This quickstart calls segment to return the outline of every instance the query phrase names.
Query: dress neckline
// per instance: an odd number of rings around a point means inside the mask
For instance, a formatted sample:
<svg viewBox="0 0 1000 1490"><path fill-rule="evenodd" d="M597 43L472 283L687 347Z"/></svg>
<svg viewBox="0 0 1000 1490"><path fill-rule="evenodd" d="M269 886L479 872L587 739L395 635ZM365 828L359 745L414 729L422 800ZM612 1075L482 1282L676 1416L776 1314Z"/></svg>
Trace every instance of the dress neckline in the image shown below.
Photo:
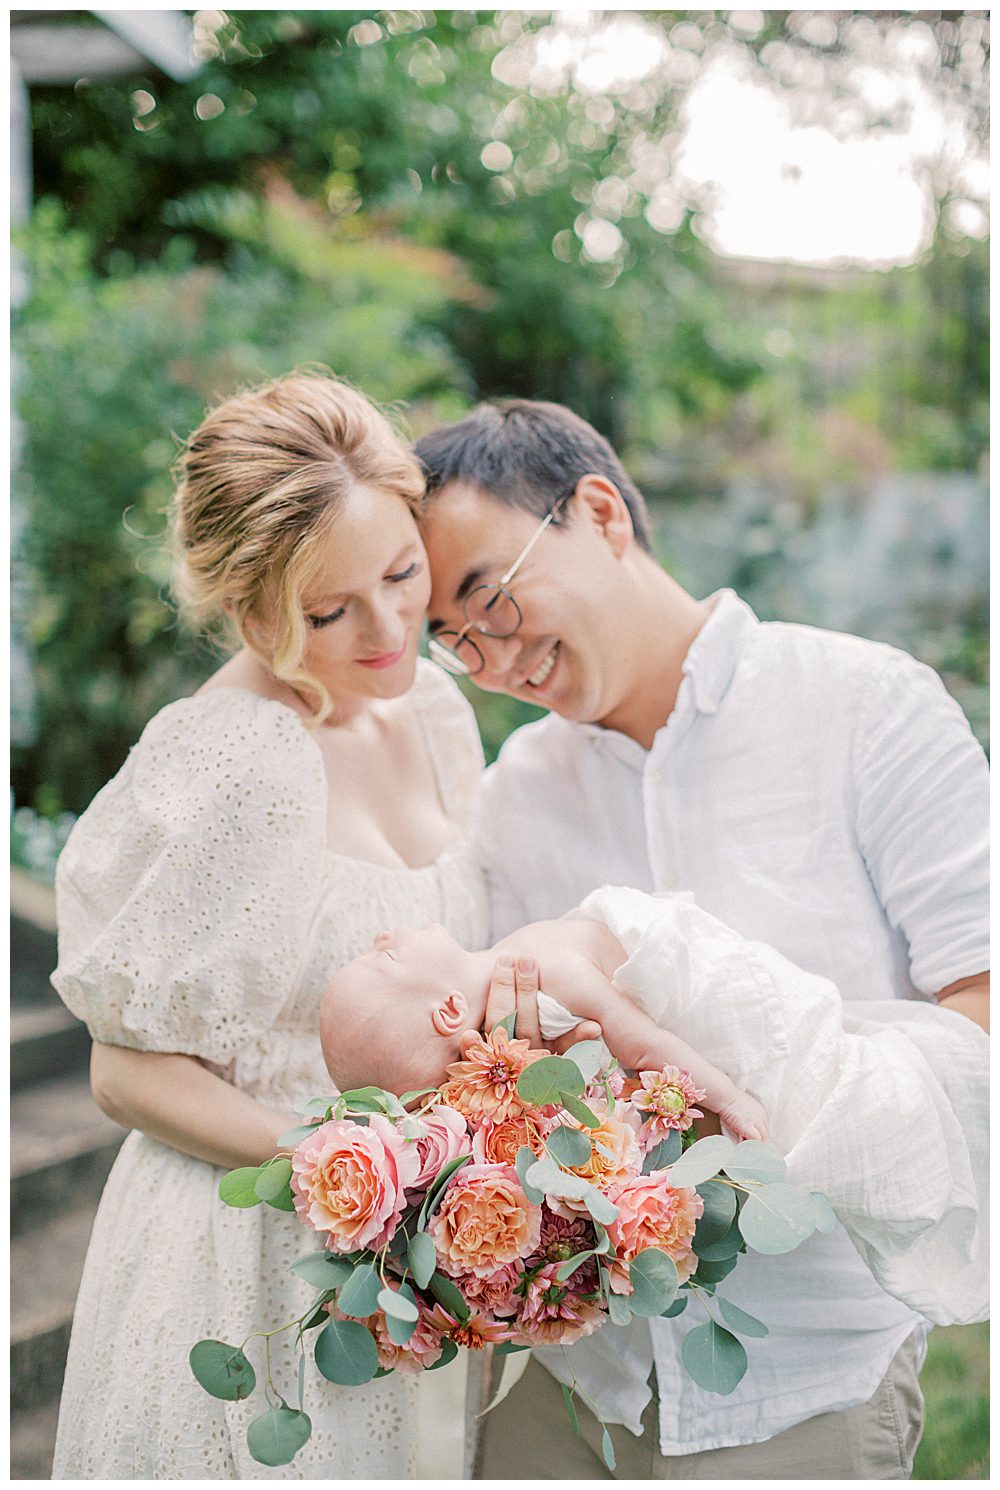
<svg viewBox="0 0 1000 1490"><path fill-rule="evenodd" d="M389 874L404 875L422 874L439 868L448 857L461 848L463 841L461 833L457 833L444 846L434 859L423 865L411 865L403 861L395 865L367 859L338 850L325 841L323 853L326 858ZM301 728L303 735L320 760L324 797L323 808L326 812L329 786L319 743L310 733L301 714L291 705L236 685L226 684L189 696L190 699L205 698L213 694L236 693L259 703L270 705L292 716ZM412 700L443 810L449 822L454 823L441 765L421 702L417 697L421 674L419 667L414 682L407 696Z"/></svg>

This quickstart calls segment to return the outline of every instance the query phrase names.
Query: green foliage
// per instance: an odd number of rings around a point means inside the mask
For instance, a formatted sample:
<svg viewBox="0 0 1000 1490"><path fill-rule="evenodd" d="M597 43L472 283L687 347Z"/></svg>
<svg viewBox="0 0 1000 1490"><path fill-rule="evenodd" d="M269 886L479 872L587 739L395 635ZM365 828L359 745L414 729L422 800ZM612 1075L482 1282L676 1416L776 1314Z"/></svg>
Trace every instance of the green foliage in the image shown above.
<svg viewBox="0 0 1000 1490"><path fill-rule="evenodd" d="M240 1401L251 1395L255 1388L256 1379L253 1367L241 1349L216 1340L206 1339L198 1342L189 1353L189 1362L193 1375L204 1390L217 1399L227 1401Z"/></svg>
<svg viewBox="0 0 1000 1490"><path fill-rule="evenodd" d="M721 1395L728 1395L736 1388L746 1371L748 1362L746 1351L736 1336L712 1320L689 1331L683 1338L681 1349L683 1363L695 1382L705 1390Z"/></svg>
<svg viewBox="0 0 1000 1490"><path fill-rule="evenodd" d="M989 1478L989 1323L972 1325L933 1329L928 1338L928 1354L919 1378L926 1405L924 1434L915 1457L913 1479L982 1480Z"/></svg>
<svg viewBox="0 0 1000 1490"><path fill-rule="evenodd" d="M783 1183L766 1184L751 1194L741 1209L739 1217L739 1227L748 1245L756 1251L770 1255L791 1251L816 1230L817 1212L813 1197L808 1191Z"/></svg>
<svg viewBox="0 0 1000 1490"><path fill-rule="evenodd" d="M533 1062L522 1071L517 1082L517 1094L527 1103L537 1106L544 1106L550 1104L561 1105L562 1092L581 1097L586 1085L579 1069L570 1058L555 1056L547 1056Z"/></svg>
<svg viewBox="0 0 1000 1490"><path fill-rule="evenodd" d="M256 1461L268 1466L279 1466L289 1463L308 1440L311 1434L311 1421L305 1413L290 1408L283 1403L279 1406L271 1409L251 1422L247 1430L247 1443L250 1454Z"/></svg>
<svg viewBox="0 0 1000 1490"><path fill-rule="evenodd" d="M88 246L50 203L40 209L24 243L32 294L17 316L15 400L23 440L14 496L25 521L14 552L16 614L32 657L35 695L32 745L14 749L16 800L31 803L46 788L61 807L79 812L121 763L149 717L163 704L197 686L219 661L213 651L184 636L168 594L170 574L166 516L171 496L170 469L180 445L214 397L309 361L329 365L384 401L422 396L455 383L459 376L440 342L417 324L430 301L448 299L450 280L444 266L396 245L389 275L374 240L351 256L297 270L287 243L280 265L262 248L247 252L228 272L192 265L176 252L155 268L97 279L87 269ZM269 221L287 221L290 239L300 230L296 204L269 209ZM302 234L308 247L316 238L308 223Z"/></svg>
<svg viewBox="0 0 1000 1490"><path fill-rule="evenodd" d="M361 1385L372 1379L378 1369L378 1354L374 1339L366 1327L353 1321L332 1320L317 1337L314 1350L317 1369L328 1380L338 1385L350 1386Z"/></svg>

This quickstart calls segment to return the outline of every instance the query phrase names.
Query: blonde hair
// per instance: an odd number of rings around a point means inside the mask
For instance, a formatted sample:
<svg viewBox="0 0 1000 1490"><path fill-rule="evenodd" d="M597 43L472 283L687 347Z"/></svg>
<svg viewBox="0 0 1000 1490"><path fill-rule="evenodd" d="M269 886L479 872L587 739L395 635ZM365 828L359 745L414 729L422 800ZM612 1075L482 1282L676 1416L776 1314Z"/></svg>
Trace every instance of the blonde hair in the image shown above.
<svg viewBox="0 0 1000 1490"><path fill-rule="evenodd" d="M331 701L323 685L300 667L309 633L300 602L338 509L354 485L361 484L399 495L418 517L425 489L421 468L385 415L357 390L325 369L298 372L230 397L211 410L187 441L177 464L178 484L174 499L175 591L188 619L204 631L228 619L242 641L278 679L319 695L315 723L327 714Z"/></svg>

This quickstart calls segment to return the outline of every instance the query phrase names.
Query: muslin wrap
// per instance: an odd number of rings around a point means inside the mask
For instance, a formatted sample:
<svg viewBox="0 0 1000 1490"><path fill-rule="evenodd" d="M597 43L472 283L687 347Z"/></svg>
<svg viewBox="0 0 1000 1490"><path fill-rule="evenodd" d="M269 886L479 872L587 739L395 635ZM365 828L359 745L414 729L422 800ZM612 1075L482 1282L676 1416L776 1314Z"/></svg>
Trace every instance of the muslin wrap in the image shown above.
<svg viewBox="0 0 1000 1490"><path fill-rule="evenodd" d="M881 1287L934 1324L972 1323L988 1317L988 1036L965 1016L924 1001L868 998L875 990L843 989L796 966L766 945L748 941L702 910L685 894L652 895L626 888L605 887L589 895L575 913L605 922L628 954L612 981L663 1028L683 1038L762 1102L770 1118L770 1142L786 1157L789 1182L824 1192L848 1235ZM577 1022L548 997L539 1001L544 1034L552 1039Z"/></svg>

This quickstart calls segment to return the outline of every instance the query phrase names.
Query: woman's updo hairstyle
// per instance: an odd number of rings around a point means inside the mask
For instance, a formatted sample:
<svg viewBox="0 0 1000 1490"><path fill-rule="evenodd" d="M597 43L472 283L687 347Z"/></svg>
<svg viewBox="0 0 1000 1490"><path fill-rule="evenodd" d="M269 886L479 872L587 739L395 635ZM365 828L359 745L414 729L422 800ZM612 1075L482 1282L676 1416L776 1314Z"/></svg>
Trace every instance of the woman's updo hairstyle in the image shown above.
<svg viewBox="0 0 1000 1490"><path fill-rule="evenodd" d="M186 617L202 631L229 620L242 642L280 679L319 695L317 720L327 712L330 698L318 682L299 668L309 633L300 602L338 511L352 487L359 484L397 494L417 517L425 494L421 468L383 413L358 391L326 370L295 373L228 398L212 410L188 439L178 462L174 509L175 589Z"/></svg>

